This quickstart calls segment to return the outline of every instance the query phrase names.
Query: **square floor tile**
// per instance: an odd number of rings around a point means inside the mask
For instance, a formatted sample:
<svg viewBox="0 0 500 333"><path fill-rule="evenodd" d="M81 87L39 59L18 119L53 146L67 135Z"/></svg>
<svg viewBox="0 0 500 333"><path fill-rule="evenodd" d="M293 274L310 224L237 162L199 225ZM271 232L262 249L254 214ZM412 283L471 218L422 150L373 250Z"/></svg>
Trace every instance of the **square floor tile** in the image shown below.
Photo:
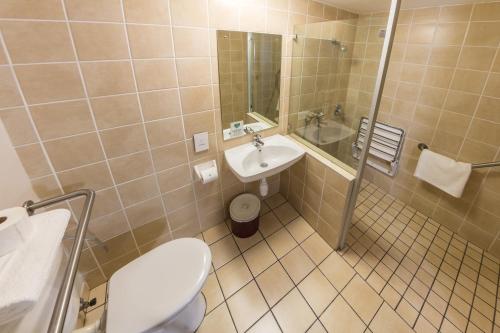
<svg viewBox="0 0 500 333"><path fill-rule="evenodd" d="M292 207L290 203L286 202L273 210L276 215L281 222L281 223L286 225L292 221L299 216L298 212Z"/></svg>
<svg viewBox="0 0 500 333"><path fill-rule="evenodd" d="M227 300L227 303L237 328L238 332L244 332L249 328L266 313L269 309L256 283L252 281Z"/></svg>
<svg viewBox="0 0 500 333"><path fill-rule="evenodd" d="M224 301L224 298L215 273L211 273L208 277L202 290L202 292L205 297L207 309L206 310L207 313L211 311L221 303Z"/></svg>
<svg viewBox="0 0 500 333"><path fill-rule="evenodd" d="M271 212L268 213L260 217L259 226L259 230L265 238L266 237L267 237L283 227L283 226L279 221L275 214Z"/></svg>
<svg viewBox="0 0 500 333"><path fill-rule="evenodd" d="M222 304L210 313L205 317L197 331L199 333L211 333L215 332L220 333L232 333L236 332L233 322L226 303L222 303Z"/></svg>
<svg viewBox="0 0 500 333"><path fill-rule="evenodd" d="M320 320L328 332L347 332L352 333L363 332L367 326L363 322L341 296L338 296L334 301L325 311L321 316Z"/></svg>
<svg viewBox="0 0 500 333"><path fill-rule="evenodd" d="M396 310L397 313L405 320L408 325L412 327L415 323L419 313L418 312L406 299L403 299L399 304Z"/></svg>
<svg viewBox="0 0 500 333"><path fill-rule="evenodd" d="M323 239L319 234L315 233L305 240L301 245L301 246L305 251L311 258L316 265L317 265L326 258L329 254L333 252L333 250Z"/></svg>
<svg viewBox="0 0 500 333"><path fill-rule="evenodd" d="M212 262L216 270L217 269L231 260L240 254L237 246L232 236L226 236L226 237L210 245L210 249L212 254Z"/></svg>
<svg viewBox="0 0 500 333"><path fill-rule="evenodd" d="M282 257L291 250L297 245L297 243L286 229L280 229L280 230L267 238L269 245L278 258Z"/></svg>
<svg viewBox="0 0 500 333"><path fill-rule="evenodd" d="M211 244L221 239L231 233L229 229L225 223L221 223L203 232L203 238L206 243L210 245Z"/></svg>
<svg viewBox="0 0 500 333"><path fill-rule="evenodd" d="M332 252L320 265L319 268L338 291L343 289L351 279L354 276L355 272L336 252Z"/></svg>
<svg viewBox="0 0 500 333"><path fill-rule="evenodd" d="M308 333L327 333L326 329L323 326L319 320L315 320L317 321L311 326L307 332Z"/></svg>
<svg viewBox="0 0 500 333"><path fill-rule="evenodd" d="M277 261L275 256L265 241L261 241L261 242L251 248L245 252L243 254L248 266L252 273L254 277L261 273L267 268Z"/></svg>
<svg viewBox="0 0 500 333"><path fill-rule="evenodd" d="M296 333L304 332L311 326L316 319L314 314L304 299L296 288L295 288L276 305L272 310L277 319L277 320L284 332L298 332Z"/></svg>
<svg viewBox="0 0 500 333"><path fill-rule="evenodd" d="M363 280L357 275L349 282L342 292L343 297L347 301L366 324L368 324L376 313L383 301L381 297Z"/></svg>
<svg viewBox="0 0 500 333"><path fill-rule="evenodd" d="M298 217L287 225L286 224L286 228L290 233L295 240L299 243L303 242L309 236L314 233L314 229L310 226L308 222L301 217Z"/></svg>
<svg viewBox="0 0 500 333"><path fill-rule="evenodd" d="M315 313L318 316L322 313L338 294L338 293L335 289L321 272L317 268L307 276L298 286L298 288Z"/></svg>
<svg viewBox="0 0 500 333"><path fill-rule="evenodd" d="M245 285L251 280L252 280L252 276L242 256L237 257L216 271L217 276L219 280L225 298L229 297Z"/></svg>
<svg viewBox="0 0 500 333"><path fill-rule="evenodd" d="M295 284L299 283L302 279L306 277L315 267L314 263L310 260L306 253L299 247L298 246L282 258L280 260L283 265L285 269L291 277Z"/></svg>
<svg viewBox="0 0 500 333"><path fill-rule="evenodd" d="M384 303L379 310L370 324L370 329L375 333L397 333L412 332L413 330L402 320L400 316L385 303Z"/></svg>
<svg viewBox="0 0 500 333"><path fill-rule="evenodd" d="M264 200L267 205L272 209L276 208L277 207L286 202L286 200L282 195L281 193L277 193L269 197Z"/></svg>
<svg viewBox="0 0 500 333"><path fill-rule="evenodd" d="M248 333L281 333L281 331L272 313L268 311L268 313L256 322L247 332Z"/></svg>
<svg viewBox="0 0 500 333"><path fill-rule="evenodd" d="M234 237L236 243L241 252L245 251L263 239L260 233L261 232L256 232L255 234L249 237L245 238Z"/></svg>
<svg viewBox="0 0 500 333"><path fill-rule="evenodd" d="M255 279L269 305L272 306L276 304L282 297L294 287L294 285L292 281L279 262L277 262L267 269Z"/></svg>

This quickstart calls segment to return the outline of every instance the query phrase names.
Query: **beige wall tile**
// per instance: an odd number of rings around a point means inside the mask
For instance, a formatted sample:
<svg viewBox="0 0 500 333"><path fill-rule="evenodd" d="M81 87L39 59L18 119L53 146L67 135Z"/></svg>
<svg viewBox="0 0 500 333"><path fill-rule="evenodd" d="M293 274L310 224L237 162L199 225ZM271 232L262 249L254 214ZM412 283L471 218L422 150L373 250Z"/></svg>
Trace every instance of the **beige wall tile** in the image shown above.
<svg viewBox="0 0 500 333"><path fill-rule="evenodd" d="M42 0L34 2L29 0L5 0L0 3L0 17L10 18L33 19L64 19L63 9L60 1L56 0Z"/></svg>
<svg viewBox="0 0 500 333"><path fill-rule="evenodd" d="M81 21L92 21L119 22L123 21L121 6L121 0L115 0L102 1L98 0L65 0L66 9L70 20Z"/></svg>
<svg viewBox="0 0 500 333"><path fill-rule="evenodd" d="M45 142L45 146L48 154L56 171L60 171L100 161L104 159L104 156L97 137L97 134L95 133L84 134L76 136Z"/></svg>
<svg viewBox="0 0 500 333"><path fill-rule="evenodd" d="M52 139L67 136L88 132L95 131L95 129L87 102L84 100L67 102L47 104L30 107L31 113L39 134L42 140Z"/></svg>
<svg viewBox="0 0 500 333"><path fill-rule="evenodd" d="M453 5L451 6L443 6L440 13L439 20L443 22L461 22L469 20L472 9L472 5Z"/></svg>
<svg viewBox="0 0 500 333"><path fill-rule="evenodd" d="M451 87L453 89L459 90L472 93L480 93L486 81L487 73L467 70L458 69L455 73L454 79L452 80Z"/></svg>
<svg viewBox="0 0 500 333"><path fill-rule="evenodd" d="M500 73L491 73L491 74L488 78L485 89L484 94L488 96L499 98L500 98Z"/></svg>
<svg viewBox="0 0 500 333"><path fill-rule="evenodd" d="M7 107L12 107L22 105L22 101L15 82L10 69L5 66L1 67L0 68L0 107L6 108Z"/></svg>
<svg viewBox="0 0 500 333"><path fill-rule="evenodd" d="M467 23L443 23L438 25L434 39L434 44L447 45L461 45L464 39L466 32L467 27Z"/></svg>
<svg viewBox="0 0 500 333"><path fill-rule="evenodd" d="M173 60L135 60L134 65L136 78L139 91L143 91L163 89L172 88L176 87L175 65Z"/></svg>
<svg viewBox="0 0 500 333"><path fill-rule="evenodd" d="M191 182L191 170L188 165L182 165L165 171L158 174L158 180L160 185L160 189L163 194L167 192L172 191L186 185Z"/></svg>
<svg viewBox="0 0 500 333"><path fill-rule="evenodd" d="M26 63L41 62L64 61L73 61L75 57L72 47L69 32L66 23L56 22L17 21L19 22L2 22L0 25L13 63Z"/></svg>
<svg viewBox="0 0 500 333"><path fill-rule="evenodd" d="M96 192L96 197L92 211L91 218L96 218L100 217L116 212L121 209L119 200L118 195L115 188L110 188ZM74 211L77 216L80 216L83 206L83 199L77 199L70 202L70 204Z"/></svg>
<svg viewBox="0 0 500 333"><path fill-rule="evenodd" d="M121 94L133 92L135 89L130 61L121 61L111 62L107 61L105 62L95 62L83 63L81 64L83 73L86 83L89 96L92 97Z"/></svg>
<svg viewBox="0 0 500 333"><path fill-rule="evenodd" d="M478 111L477 109L476 117L495 122L500 124L500 113L497 111L495 111L500 109L500 99L492 98L483 96L479 102Z"/></svg>
<svg viewBox="0 0 500 333"><path fill-rule="evenodd" d="M31 178L45 176L51 173L51 169L50 168L47 160L41 148L40 144L33 144L16 148L16 152L27 174Z"/></svg>
<svg viewBox="0 0 500 333"><path fill-rule="evenodd" d="M495 55L495 48L477 47L464 47L459 58L458 67L467 69L480 70L485 71L489 70Z"/></svg>
<svg viewBox="0 0 500 333"><path fill-rule="evenodd" d="M171 143L180 141L184 139L182 128L182 119L179 117L175 117L146 123L146 129L149 142L152 148L165 145Z"/></svg>
<svg viewBox="0 0 500 333"><path fill-rule="evenodd" d="M147 149L147 143L142 123L137 125L133 125L102 131L100 134L105 151L108 158L116 157L141 151Z"/></svg>
<svg viewBox="0 0 500 333"><path fill-rule="evenodd" d="M15 67L15 71L18 78L25 97L30 104L37 103L44 103L48 102L80 98L84 97L83 89L80 76L76 64L65 64L24 65Z"/></svg>
<svg viewBox="0 0 500 333"><path fill-rule="evenodd" d="M168 215L169 224L172 230L176 230L181 228L184 226L192 224L198 224L198 214L193 203L177 210L170 213Z"/></svg>
<svg viewBox="0 0 500 333"><path fill-rule="evenodd" d="M125 29L123 25L103 23L71 23L71 28L78 56L80 60L109 60L128 59L128 50L126 40Z"/></svg>
<svg viewBox="0 0 500 333"><path fill-rule="evenodd" d="M149 199L159 195L159 191L156 182L156 178L153 174L144 178L137 179L123 184L118 186L117 189L121 199L125 207L127 207L135 203Z"/></svg>
<svg viewBox="0 0 500 333"><path fill-rule="evenodd" d="M63 172L58 173L57 176L61 184L63 191L67 193L84 188L89 188L98 191L105 188L111 187L113 184L109 171L105 162L100 162L100 163L89 165Z"/></svg>
<svg viewBox="0 0 500 333"><path fill-rule="evenodd" d="M167 222L165 218L161 218L159 219L148 223L133 230L134 236L139 246L160 239L166 235L170 236L170 231L169 231Z"/></svg>
<svg viewBox="0 0 500 333"><path fill-rule="evenodd" d="M137 59L164 58L173 56L172 42L171 29L168 27L144 25L137 25L127 25L128 34L132 56L133 58Z"/></svg>
<svg viewBox="0 0 500 333"><path fill-rule="evenodd" d="M141 122L141 117L138 100L136 94L129 94L127 95L120 95L107 97L95 98L91 99L92 108L98 129L106 129Z"/></svg>
<svg viewBox="0 0 500 333"><path fill-rule="evenodd" d="M114 237L127 232L130 229L127 222L123 210L103 217L98 219L91 220L89 226L89 230L97 237L102 241L106 241Z"/></svg>
<svg viewBox="0 0 500 333"><path fill-rule="evenodd" d="M127 22L136 23L159 24L170 25L169 13L169 9L168 2L163 1L159 0L152 0L145 2L141 0L124 0L123 3L125 13L125 17Z"/></svg>
<svg viewBox="0 0 500 333"><path fill-rule="evenodd" d="M14 146L36 142L36 135L33 127L24 108L16 108L12 109L0 110L0 118L10 138L12 145Z"/></svg>
<svg viewBox="0 0 500 333"><path fill-rule="evenodd" d="M182 110L184 114L189 114L209 110L213 109L212 86L201 86L197 87L184 88L180 89L180 93L182 106Z"/></svg>
<svg viewBox="0 0 500 333"><path fill-rule="evenodd" d="M186 138L190 138L196 133L202 132L206 132L213 133L215 129L214 118L214 111L205 111L207 112L202 112L195 114L187 115L183 116L184 122L184 129Z"/></svg>
<svg viewBox="0 0 500 333"><path fill-rule="evenodd" d="M62 193L56 180L54 176L50 175L51 176L47 176L31 180L31 183L33 191L41 200L50 198L56 196L61 195Z"/></svg>
<svg viewBox="0 0 500 333"><path fill-rule="evenodd" d="M193 190L191 185L187 185L176 190L174 190L163 195L163 198L167 212L170 211L175 210L176 208L184 206L192 202L194 202L195 198Z"/></svg>
<svg viewBox="0 0 500 333"><path fill-rule="evenodd" d="M179 81L179 86L191 86L209 84L211 83L211 75L210 58L193 58L191 59L180 59L176 60L176 64ZM198 73L194 76L193 73Z"/></svg>
<svg viewBox="0 0 500 333"><path fill-rule="evenodd" d="M163 216L163 211L161 198L157 197L127 208L126 210L126 214L133 229L155 220Z"/></svg>
<svg viewBox="0 0 500 333"><path fill-rule="evenodd" d="M500 145L500 124L482 120L478 119L473 119L472 123L468 137L479 141L488 144L498 146Z"/></svg>
<svg viewBox="0 0 500 333"><path fill-rule="evenodd" d="M172 144L152 150L152 154L153 162L157 171L161 171L167 169L179 166L188 162L187 154L186 150L186 146L184 142L180 142Z"/></svg>
<svg viewBox="0 0 500 333"><path fill-rule="evenodd" d="M179 98L179 93L177 89L169 89L171 90L166 90L146 92L140 93L140 98L144 120L147 121L156 120L170 117L180 115L181 113Z"/></svg>
<svg viewBox="0 0 500 333"><path fill-rule="evenodd" d="M500 28L500 21L495 22L471 22L465 42L466 45L471 46L485 46L496 47L500 40L500 36L496 33Z"/></svg>
<svg viewBox="0 0 500 333"><path fill-rule="evenodd" d="M149 152L142 152L109 160L110 169L117 184L132 180L133 179L145 176L153 172L153 169Z"/></svg>
<svg viewBox="0 0 500 333"><path fill-rule="evenodd" d="M209 33L207 29L181 28L173 28L173 32L175 52L176 57L199 57L204 56L208 57L210 55L209 50Z"/></svg>
<svg viewBox="0 0 500 333"><path fill-rule="evenodd" d="M208 27L208 19L207 0L173 0L170 2L172 21L172 25L177 26Z"/></svg>

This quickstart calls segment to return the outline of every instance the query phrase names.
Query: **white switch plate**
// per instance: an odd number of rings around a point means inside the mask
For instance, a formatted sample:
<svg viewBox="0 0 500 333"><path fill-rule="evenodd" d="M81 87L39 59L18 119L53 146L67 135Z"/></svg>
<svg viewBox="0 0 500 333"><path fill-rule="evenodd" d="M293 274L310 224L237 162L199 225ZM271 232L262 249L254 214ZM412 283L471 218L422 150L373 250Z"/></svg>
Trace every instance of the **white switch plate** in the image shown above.
<svg viewBox="0 0 500 333"><path fill-rule="evenodd" d="M204 132L200 133L197 133L193 135L193 137L195 152L200 152L207 151L209 148L208 136L208 132Z"/></svg>

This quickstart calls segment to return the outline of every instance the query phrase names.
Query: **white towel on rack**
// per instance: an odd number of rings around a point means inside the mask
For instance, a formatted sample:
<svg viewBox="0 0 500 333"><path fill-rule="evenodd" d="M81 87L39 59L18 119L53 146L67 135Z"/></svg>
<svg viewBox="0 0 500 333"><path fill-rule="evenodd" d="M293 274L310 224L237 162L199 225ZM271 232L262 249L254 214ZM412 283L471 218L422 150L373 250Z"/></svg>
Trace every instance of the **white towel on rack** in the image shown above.
<svg viewBox="0 0 500 333"><path fill-rule="evenodd" d="M2 257L3 264L0 273L0 325L19 318L25 314L35 305L47 283L53 265L70 217L70 212L65 209L57 209L30 217L30 221L34 224L34 231L31 239L18 249L8 254L9 258Z"/></svg>
<svg viewBox="0 0 500 333"><path fill-rule="evenodd" d="M471 164L469 163L459 162L447 157L431 151L428 149L424 149L421 154L418 161L414 176L430 184L455 197L460 198L471 173Z"/></svg>

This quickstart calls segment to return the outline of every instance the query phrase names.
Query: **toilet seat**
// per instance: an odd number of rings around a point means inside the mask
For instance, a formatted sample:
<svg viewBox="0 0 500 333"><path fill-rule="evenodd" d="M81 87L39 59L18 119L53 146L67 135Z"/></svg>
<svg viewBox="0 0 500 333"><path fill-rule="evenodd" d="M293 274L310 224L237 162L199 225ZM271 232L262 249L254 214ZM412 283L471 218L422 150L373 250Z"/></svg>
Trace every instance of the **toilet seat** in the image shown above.
<svg viewBox="0 0 500 333"><path fill-rule="evenodd" d="M199 294L208 275L211 263L211 255L208 246L203 242L194 238L182 238L161 245L123 267L113 274L109 282L108 293L108 303L106 323L106 333L135 333L147 331L173 318Z"/></svg>

